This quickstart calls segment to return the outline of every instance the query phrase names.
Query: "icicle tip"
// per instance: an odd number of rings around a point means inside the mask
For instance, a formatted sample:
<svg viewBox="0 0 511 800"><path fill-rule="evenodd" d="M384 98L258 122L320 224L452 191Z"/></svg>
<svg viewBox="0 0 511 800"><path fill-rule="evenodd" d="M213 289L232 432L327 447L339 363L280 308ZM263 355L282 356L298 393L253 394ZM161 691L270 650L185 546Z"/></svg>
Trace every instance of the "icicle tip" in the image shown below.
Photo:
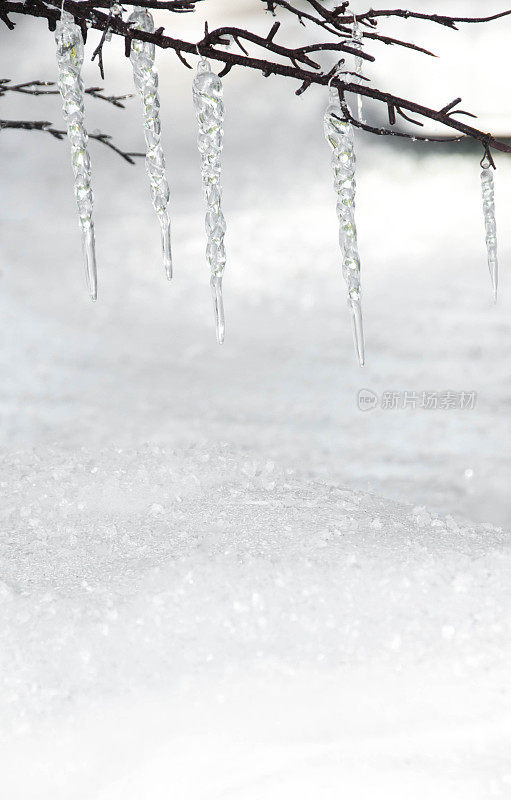
<svg viewBox="0 0 511 800"><path fill-rule="evenodd" d="M360 302L351 300L350 302L352 315L352 325L354 344L360 367L365 366L365 345L362 312Z"/></svg>
<svg viewBox="0 0 511 800"><path fill-rule="evenodd" d="M164 267L167 280L171 281L173 277L173 268L171 246L171 238L170 221L167 213L165 212L160 218L161 236L163 260Z"/></svg>
<svg viewBox="0 0 511 800"><path fill-rule="evenodd" d="M219 345L223 345L225 338L225 323L222 288L222 276L212 276L211 281L211 287L213 299L217 341Z"/></svg>

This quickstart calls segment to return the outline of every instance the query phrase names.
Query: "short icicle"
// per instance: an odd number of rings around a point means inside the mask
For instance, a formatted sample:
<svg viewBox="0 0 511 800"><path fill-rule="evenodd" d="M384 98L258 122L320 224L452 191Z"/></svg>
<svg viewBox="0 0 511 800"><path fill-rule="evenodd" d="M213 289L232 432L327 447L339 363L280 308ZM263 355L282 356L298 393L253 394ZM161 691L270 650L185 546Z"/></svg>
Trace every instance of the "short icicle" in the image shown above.
<svg viewBox="0 0 511 800"><path fill-rule="evenodd" d="M161 143L160 104L158 90L158 74L155 64L155 44L134 39L131 41L130 58L133 70L134 82L143 104L144 130L146 145L146 170L149 177L152 203L160 224L164 267L168 280L172 279L173 269L172 262L170 220L168 209L170 194L165 168L165 158ZM145 8L135 6L133 12L128 19L132 29L152 33L155 29L153 17Z"/></svg>
<svg viewBox="0 0 511 800"><path fill-rule="evenodd" d="M340 225L339 238L342 255L342 272L348 287L348 306L351 312L355 347L360 366L365 364L365 352L361 301L360 266L355 219L355 201L356 187L355 170L356 162L354 146L354 134L352 125L343 115L337 90L330 86L330 101L324 116L324 128L325 136L332 149L332 164L334 172L334 186L338 196L337 205L337 213Z"/></svg>
<svg viewBox="0 0 511 800"><path fill-rule="evenodd" d="M491 160L486 153L481 163L482 170L481 178L484 220L486 235L486 242L488 261L488 265L491 278L493 294L493 301L497 303L498 283L498 263L495 206L494 179Z"/></svg>
<svg viewBox="0 0 511 800"><path fill-rule="evenodd" d="M84 125L84 86L81 75L84 53L82 33L71 14L62 11L61 18L57 21L55 35L57 47L57 61L59 73L58 84L63 102L63 112L71 148L74 177L74 189L82 235L82 246L86 275L90 296L94 302L97 298L97 274L94 227L92 218L93 204L93 195L91 185L91 165L87 147L88 135Z"/></svg>
<svg viewBox="0 0 511 800"><path fill-rule="evenodd" d="M201 157L201 169L204 194L207 208L206 217L207 246L206 257L211 270L211 281L217 338L219 345L224 342L225 326L222 291L222 280L226 262L224 239L226 225L221 206L222 193L221 180L221 153L223 146L223 136L224 108L222 100L223 90L221 79L211 69L209 62L202 58L198 65L197 74L193 83L193 96L199 129L198 134L198 146Z"/></svg>

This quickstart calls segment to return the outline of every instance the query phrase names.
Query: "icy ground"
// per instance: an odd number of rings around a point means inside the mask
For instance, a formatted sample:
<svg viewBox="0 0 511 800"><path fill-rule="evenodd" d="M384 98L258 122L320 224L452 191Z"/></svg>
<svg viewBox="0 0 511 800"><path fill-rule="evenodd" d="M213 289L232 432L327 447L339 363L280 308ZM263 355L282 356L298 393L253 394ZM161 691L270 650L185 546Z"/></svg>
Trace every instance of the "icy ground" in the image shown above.
<svg viewBox="0 0 511 800"><path fill-rule="evenodd" d="M363 261L368 365L362 373L355 364L338 264L336 223L327 148L321 136L322 93L293 98L286 83L231 74L226 82L225 198L229 262L225 280L227 339L223 349L216 347L204 259L203 214L189 78L169 55L161 65L165 139L173 193L175 282L165 283L143 167L130 168L106 150L93 145L100 294L95 307L86 299L66 145L39 135L2 133L0 143L1 379L0 556L0 795L11 800L193 800L354 799L482 800L511 797L510 632L510 309L508 279L511 164L499 157L496 179L502 267L501 304L492 309L484 252L477 152L403 149L367 138L360 141L358 218ZM434 104L462 94L468 107L483 112L497 106L478 81L489 40L470 34L457 62L442 31L436 43L451 67L450 78L416 90ZM23 79L54 76L53 38L36 22L1 32L0 73ZM355 394L360 390L476 390L479 402L473 411L358 411ZM135 102L124 112L90 101L91 126L110 132L128 149L141 148L140 115ZM2 117L60 120L58 100L2 99ZM130 87L129 65L113 47L106 64L108 92ZM390 88L406 93L411 72L397 69ZM474 14L487 3L449 3ZM87 68L88 85L98 84L96 66ZM21 45L23 61L12 65Z"/></svg>

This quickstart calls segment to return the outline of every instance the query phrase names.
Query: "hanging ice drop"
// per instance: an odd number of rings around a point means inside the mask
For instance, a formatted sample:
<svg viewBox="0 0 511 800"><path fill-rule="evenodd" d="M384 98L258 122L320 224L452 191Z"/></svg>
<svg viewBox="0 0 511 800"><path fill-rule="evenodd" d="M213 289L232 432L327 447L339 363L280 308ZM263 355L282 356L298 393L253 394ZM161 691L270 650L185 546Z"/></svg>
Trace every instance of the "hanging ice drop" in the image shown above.
<svg viewBox="0 0 511 800"><path fill-rule="evenodd" d="M497 302L498 283L498 267L497 244L494 189L494 178L491 163L489 158L486 155L481 163L482 168L481 177L484 219L486 234L486 243L489 269L492 283L493 295L494 302Z"/></svg>
<svg viewBox="0 0 511 800"><path fill-rule="evenodd" d="M202 58L198 65L197 74L193 82L193 96L199 129L198 136L198 146L201 157L201 168L204 193L207 208L206 217L207 246L206 257L211 270L211 287L213 298L217 339L220 344L224 342L225 328L222 292L222 279L226 263L224 240L226 226L221 206L222 193L221 182L221 153L223 146L223 132L224 108L222 100L223 92L222 82L218 76L212 72L209 62Z"/></svg>
<svg viewBox="0 0 511 800"><path fill-rule="evenodd" d="M155 63L155 44L132 39L130 57L133 69L134 82L143 103L144 133L146 144L146 170L149 177L152 203L160 224L164 267L168 279L172 279L172 263L170 221L168 210L170 192L165 170L165 158L161 144L161 126L159 113L160 105L158 90L158 75ZM135 7L133 13L129 16L128 21L133 29L152 33L155 29L152 15L145 8Z"/></svg>
<svg viewBox="0 0 511 800"><path fill-rule="evenodd" d="M80 225L82 233L82 247L88 286L92 300L97 300L97 274L94 229L92 218L93 196L91 185L91 165L87 148L88 136L84 124L84 86L81 76L81 70L83 62L83 40L81 30L74 22L72 15L63 11L60 19L56 24L57 61L59 73L58 83L63 102L63 111L71 148L74 177L74 190L78 208Z"/></svg>
<svg viewBox="0 0 511 800"><path fill-rule="evenodd" d="M365 359L363 326L361 304L360 267L355 219L355 197L356 191L355 168L356 164L353 129L351 123L344 118L337 91L334 87L330 87L330 101L324 116L324 128L325 136L332 149L332 164L334 172L334 187L337 193L337 213L340 225L339 238L342 255L342 272L348 287L348 306L351 310L354 340L360 366L364 365Z"/></svg>

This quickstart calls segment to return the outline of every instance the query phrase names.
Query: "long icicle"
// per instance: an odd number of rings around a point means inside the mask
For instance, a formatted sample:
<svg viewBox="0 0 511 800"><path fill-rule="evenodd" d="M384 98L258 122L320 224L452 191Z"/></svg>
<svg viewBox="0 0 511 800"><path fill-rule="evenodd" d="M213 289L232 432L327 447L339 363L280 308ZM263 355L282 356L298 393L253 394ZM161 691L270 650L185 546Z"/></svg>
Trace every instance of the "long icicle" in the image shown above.
<svg viewBox="0 0 511 800"><path fill-rule="evenodd" d="M149 177L152 203L160 224L164 267L167 278L171 281L173 272L172 262L170 221L168 210L170 193L165 170L165 158L161 144L160 104L158 90L158 74L155 64L155 44L132 39L130 57L133 69L134 82L142 101L144 120L144 133L146 144L146 170ZM129 16L128 21L133 29L153 33L155 29L153 17L145 8L135 7L133 13Z"/></svg>
<svg viewBox="0 0 511 800"><path fill-rule="evenodd" d="M223 146L223 128L224 114L222 81L211 69L209 62L202 58L198 65L197 74L193 82L193 96L199 129L198 136L198 146L201 157L201 169L204 194L207 206L206 221L207 243L206 258L211 270L211 287L213 298L217 340L219 344L223 343L225 335L225 325L222 290L222 279L226 263L224 240L226 225L221 206L222 193L221 180L221 153Z"/></svg>
<svg viewBox="0 0 511 800"><path fill-rule="evenodd" d="M360 366L365 364L365 351L361 302L360 265L355 218L355 204L356 186L355 171L356 163L353 128L350 122L344 118L337 90L330 86L330 101L324 116L324 128L325 136L332 149L332 164L334 172L334 187L338 196L336 209L340 224L339 239L342 255L342 272L348 287L348 306L351 312L355 346Z"/></svg>
<svg viewBox="0 0 511 800"><path fill-rule="evenodd" d="M497 303L498 283L498 269L497 238L495 208L494 179L491 160L486 153L481 163L482 170L481 178L484 220L486 235L486 242L488 261L488 265L491 278L493 294L493 301Z"/></svg>
<svg viewBox="0 0 511 800"><path fill-rule="evenodd" d="M94 228L92 217L93 205L93 195L91 185L91 166L89 154L87 149L88 135L84 125L84 85L81 76L84 55L83 38L80 28L75 24L73 16L63 10L61 19L57 21L55 35L57 47L57 61L59 73L58 83L63 102L63 112L71 148L74 177L74 189L79 215L82 238L82 247L87 280L90 296L94 302L97 298L97 273Z"/></svg>

